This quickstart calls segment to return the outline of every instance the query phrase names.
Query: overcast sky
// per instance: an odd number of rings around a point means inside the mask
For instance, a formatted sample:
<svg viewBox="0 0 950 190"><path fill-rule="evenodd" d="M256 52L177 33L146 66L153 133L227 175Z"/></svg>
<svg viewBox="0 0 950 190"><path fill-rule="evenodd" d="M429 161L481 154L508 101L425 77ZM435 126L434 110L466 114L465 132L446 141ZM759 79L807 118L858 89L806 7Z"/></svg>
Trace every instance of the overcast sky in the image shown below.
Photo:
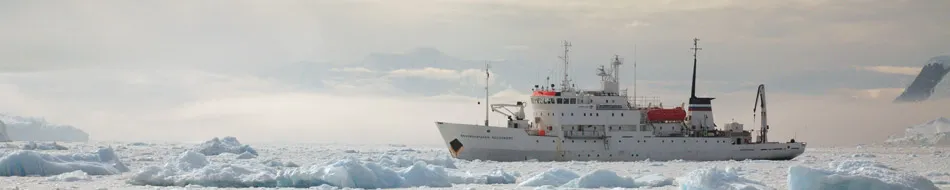
<svg viewBox="0 0 950 190"><path fill-rule="evenodd" d="M0 112L15 115L44 117L52 122L75 125L90 133L93 140L147 141L151 140L196 141L229 134L247 142L282 141L431 144L441 143L434 121L477 122L484 114L477 103L485 83L481 69L485 61L493 61L491 85L496 102L524 100L532 85L544 83L546 75L558 80L562 39L573 42L570 73L579 87L597 88L596 66L607 64L615 53L626 60L621 77L625 86L633 86L633 61L637 62L638 95L661 96L667 104L679 104L688 98L692 38L700 38L699 94L717 97L714 103L718 124L734 119L753 127L752 109L756 84L767 84L773 139L783 141L794 135L798 140L828 145L876 142L901 131L905 127L950 115L948 97L917 105L890 103L930 58L950 53L950 0L789 0L785 1L729 0L607 1L498 0L388 1L366 0L296 1L1 1L0 11ZM500 123L504 116L492 115Z"/></svg>

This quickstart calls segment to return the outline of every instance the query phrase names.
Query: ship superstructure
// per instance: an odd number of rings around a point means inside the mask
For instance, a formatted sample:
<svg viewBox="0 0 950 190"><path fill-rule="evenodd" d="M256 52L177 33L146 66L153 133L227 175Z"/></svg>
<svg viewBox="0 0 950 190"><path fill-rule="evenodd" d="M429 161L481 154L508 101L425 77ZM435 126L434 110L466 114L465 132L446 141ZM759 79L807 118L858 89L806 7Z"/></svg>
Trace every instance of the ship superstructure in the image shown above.
<svg viewBox="0 0 950 190"><path fill-rule="evenodd" d="M693 83L688 108L678 107L665 108L657 101L647 101L634 97L629 97L625 90L620 90L620 67L624 62L619 56L615 56L607 69L601 66L596 74L601 77L601 90L581 90L574 88L567 76L571 43L564 42L564 56L561 56L565 69L564 77L559 88L553 84L542 86L536 84L529 102L517 102L513 104L491 104L487 109L507 115L508 119L506 126L500 127L489 126L487 120L485 125L438 122L436 124L452 156L456 158L470 160L518 161L535 159L541 161L591 160L616 161L653 160L735 160L754 159L787 160L802 154L806 147L805 143L792 140L784 143L767 141L768 124L766 118L764 85L760 85L755 103L761 114L762 123L756 138L752 139L752 132L743 129L743 125L733 122L718 128L713 119L712 106L713 97L696 97L695 87L698 45L698 39L694 39ZM524 109L529 103L535 112L528 116Z"/></svg>

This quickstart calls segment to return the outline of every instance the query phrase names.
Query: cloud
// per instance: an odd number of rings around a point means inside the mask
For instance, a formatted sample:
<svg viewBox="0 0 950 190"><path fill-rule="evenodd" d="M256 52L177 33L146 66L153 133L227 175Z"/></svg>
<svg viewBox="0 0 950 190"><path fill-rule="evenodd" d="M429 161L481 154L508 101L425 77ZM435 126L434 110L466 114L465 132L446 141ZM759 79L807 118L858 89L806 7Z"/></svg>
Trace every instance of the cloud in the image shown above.
<svg viewBox="0 0 950 190"><path fill-rule="evenodd" d="M889 66L871 66L867 67L863 67L862 69L881 73L894 74L904 75L915 76L920 72L921 68L922 67L909 67Z"/></svg>
<svg viewBox="0 0 950 190"><path fill-rule="evenodd" d="M363 67L346 67L342 68L332 68L331 71L339 72L354 73L374 73L374 71Z"/></svg>
<svg viewBox="0 0 950 190"><path fill-rule="evenodd" d="M50 3L31 1L0 3L0 65L0 97L9 100L0 104L0 111L21 115L46 116L52 121L82 126L98 140L170 139L177 140L201 140L230 133L255 142L279 139L355 142L351 136L370 135L378 141L439 142L430 122L442 119L463 122L480 122L483 109L473 102L482 101L483 60L494 60L490 90L499 97L520 95L549 76L557 77L561 40L573 41L570 70L579 87L598 87L594 69L616 54L632 59L634 43L637 48L639 95L663 96L663 102L680 103L687 97L692 58L688 49L694 36L701 38L699 95L717 96L718 121L747 115L756 84L766 83L774 103L776 135L794 134L790 127L807 125L809 130L827 130L798 133L802 138L825 143L867 142L876 137L839 139L825 138L828 130L844 135L860 126L893 131L944 112L930 104L892 105L885 102L909 75L891 75L861 68L922 66L924 58L946 54L949 46L947 1L839 1L817 0L779 1L732 0L696 1L622 1L606 2L475 0L437 1L411 0L407 1L285 1L278 2L236 1L225 4L190 2L116 2L95 4L73 1ZM621 71L625 83L632 82L629 60ZM383 130L396 132L389 136L372 134Z"/></svg>

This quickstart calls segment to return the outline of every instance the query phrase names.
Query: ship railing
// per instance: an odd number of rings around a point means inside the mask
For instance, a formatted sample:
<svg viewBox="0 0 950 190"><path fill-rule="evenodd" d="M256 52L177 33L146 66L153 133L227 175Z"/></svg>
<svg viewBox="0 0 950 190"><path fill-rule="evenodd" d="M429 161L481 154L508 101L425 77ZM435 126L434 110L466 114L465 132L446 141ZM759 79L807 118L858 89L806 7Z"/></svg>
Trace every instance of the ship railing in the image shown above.
<svg viewBox="0 0 950 190"><path fill-rule="evenodd" d="M628 100L634 108L641 108L656 107L660 107L662 106L662 102L661 102L659 97L657 96L637 96L633 97L629 97Z"/></svg>

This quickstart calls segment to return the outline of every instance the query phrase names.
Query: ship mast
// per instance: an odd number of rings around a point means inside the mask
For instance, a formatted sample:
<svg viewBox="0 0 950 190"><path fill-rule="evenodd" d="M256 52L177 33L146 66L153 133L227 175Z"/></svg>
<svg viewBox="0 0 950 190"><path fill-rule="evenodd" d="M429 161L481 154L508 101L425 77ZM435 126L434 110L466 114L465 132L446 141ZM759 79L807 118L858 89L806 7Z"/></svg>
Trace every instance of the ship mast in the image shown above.
<svg viewBox="0 0 950 190"><path fill-rule="evenodd" d="M633 73L633 89L634 87L633 93L634 105L638 107L639 107L637 104L637 72L637 48L635 43L634 46L634 54Z"/></svg>
<svg viewBox="0 0 950 190"><path fill-rule="evenodd" d="M563 61L564 67L564 74L562 82L562 90L560 91L565 92L570 91L570 82L568 72L569 59L568 55L569 49L572 46L571 43L565 40L563 43L564 49L564 55L560 57Z"/></svg>
<svg viewBox="0 0 950 190"><path fill-rule="evenodd" d="M485 122L484 124L487 128L489 125L489 115L490 111L489 94L489 81L490 73L489 75L490 66L490 62L486 62L485 65L486 82L485 87Z"/></svg>
<svg viewBox="0 0 950 190"><path fill-rule="evenodd" d="M698 50L702 50L702 48L698 48L698 43L699 39L697 38L693 38L694 43L694 47L689 49L693 50L694 61L692 77L691 98L693 99L697 98L696 93L696 82L697 62L697 54Z"/></svg>

